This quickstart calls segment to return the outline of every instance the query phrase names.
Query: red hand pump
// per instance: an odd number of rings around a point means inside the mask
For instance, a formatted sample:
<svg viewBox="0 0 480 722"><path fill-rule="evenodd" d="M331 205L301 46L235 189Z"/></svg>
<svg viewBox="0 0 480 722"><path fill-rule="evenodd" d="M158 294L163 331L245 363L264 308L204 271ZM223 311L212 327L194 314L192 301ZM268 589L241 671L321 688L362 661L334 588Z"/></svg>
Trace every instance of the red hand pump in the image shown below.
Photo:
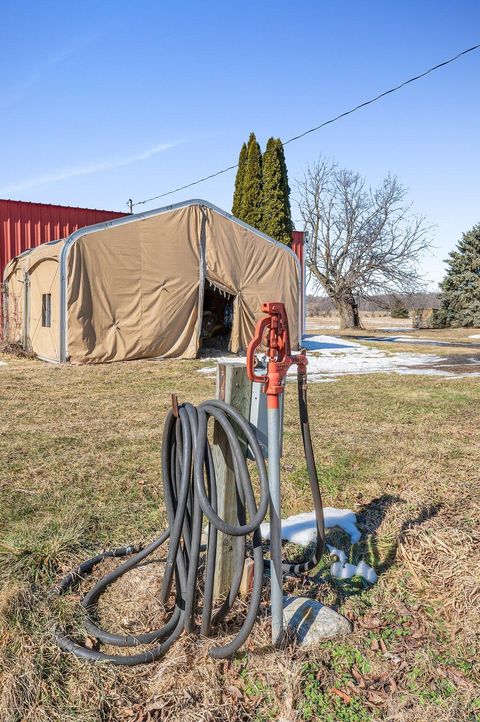
<svg viewBox="0 0 480 722"><path fill-rule="evenodd" d="M262 311L268 315L259 319L255 330L255 334L248 346L247 353L247 374L250 380L263 383L263 390L266 394L268 408L279 408L279 396L284 390L284 384L286 376L291 365L297 365L300 371L305 373L308 361L306 355L301 353L292 355L291 350L288 321L284 304L279 302L262 303ZM266 342L268 363L266 373L262 375L255 374L255 354L257 350L264 342L265 333L268 329L268 336Z"/></svg>
<svg viewBox="0 0 480 722"><path fill-rule="evenodd" d="M247 375L251 381L262 383L267 399L268 445L268 469L270 500L270 554L272 642L276 646L282 641L284 628L283 621L283 581L281 535L280 451L281 422L279 401L284 389L286 375L291 365L297 364L301 373L306 374L307 357L303 354L292 355L291 350L287 315L283 304L279 302L271 302L262 304L262 311L268 315L258 320L254 336L247 349ZM267 346L267 369L264 375L255 374L255 352L262 345ZM264 344L264 336L268 333Z"/></svg>

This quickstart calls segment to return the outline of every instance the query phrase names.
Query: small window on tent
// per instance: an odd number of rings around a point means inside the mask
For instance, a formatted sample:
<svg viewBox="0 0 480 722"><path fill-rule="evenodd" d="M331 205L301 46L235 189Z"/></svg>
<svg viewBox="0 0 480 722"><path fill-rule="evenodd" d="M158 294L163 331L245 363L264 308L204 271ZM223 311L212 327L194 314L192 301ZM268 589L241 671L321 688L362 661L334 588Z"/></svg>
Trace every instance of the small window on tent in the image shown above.
<svg viewBox="0 0 480 722"><path fill-rule="evenodd" d="M51 327L51 294L42 294L42 327Z"/></svg>

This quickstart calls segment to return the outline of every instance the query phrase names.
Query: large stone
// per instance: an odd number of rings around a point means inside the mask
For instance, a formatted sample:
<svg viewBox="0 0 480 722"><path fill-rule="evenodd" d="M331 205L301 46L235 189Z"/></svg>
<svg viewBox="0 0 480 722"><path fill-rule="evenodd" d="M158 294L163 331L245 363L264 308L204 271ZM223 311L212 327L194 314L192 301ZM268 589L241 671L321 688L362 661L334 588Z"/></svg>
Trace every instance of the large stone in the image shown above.
<svg viewBox="0 0 480 722"><path fill-rule="evenodd" d="M317 644L323 640L344 636L352 632L351 622L331 608L315 600L303 597L285 596L283 615L285 629L294 634L300 646L311 646Z"/></svg>

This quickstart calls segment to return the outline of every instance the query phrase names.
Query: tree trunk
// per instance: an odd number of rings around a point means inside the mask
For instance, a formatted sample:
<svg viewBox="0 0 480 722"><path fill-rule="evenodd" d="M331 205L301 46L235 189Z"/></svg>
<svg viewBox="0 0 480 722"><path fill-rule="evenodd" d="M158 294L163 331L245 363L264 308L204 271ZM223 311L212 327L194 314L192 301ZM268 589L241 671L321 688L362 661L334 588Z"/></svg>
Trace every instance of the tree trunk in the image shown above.
<svg viewBox="0 0 480 722"><path fill-rule="evenodd" d="M348 295L335 300L335 305L340 316L340 329L352 329L363 328L360 318L358 304L353 295Z"/></svg>

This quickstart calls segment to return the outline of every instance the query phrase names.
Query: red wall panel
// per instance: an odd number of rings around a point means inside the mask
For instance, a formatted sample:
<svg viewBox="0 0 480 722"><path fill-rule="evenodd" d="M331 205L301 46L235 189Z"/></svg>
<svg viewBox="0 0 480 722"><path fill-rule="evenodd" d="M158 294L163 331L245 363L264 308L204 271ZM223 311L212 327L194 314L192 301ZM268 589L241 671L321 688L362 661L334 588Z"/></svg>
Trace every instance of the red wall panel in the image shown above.
<svg viewBox="0 0 480 722"><path fill-rule="evenodd" d="M3 272L6 265L11 259L25 250L38 246L43 243L67 237L79 228L127 215L121 212L92 209L0 199L0 284L3 280Z"/></svg>
<svg viewBox="0 0 480 722"><path fill-rule="evenodd" d="M306 329L304 328L305 322L306 285L305 268L305 235L303 231L292 231L292 240L291 247L300 262L301 272L301 285L300 310L302 327L301 330L301 336L305 333Z"/></svg>

